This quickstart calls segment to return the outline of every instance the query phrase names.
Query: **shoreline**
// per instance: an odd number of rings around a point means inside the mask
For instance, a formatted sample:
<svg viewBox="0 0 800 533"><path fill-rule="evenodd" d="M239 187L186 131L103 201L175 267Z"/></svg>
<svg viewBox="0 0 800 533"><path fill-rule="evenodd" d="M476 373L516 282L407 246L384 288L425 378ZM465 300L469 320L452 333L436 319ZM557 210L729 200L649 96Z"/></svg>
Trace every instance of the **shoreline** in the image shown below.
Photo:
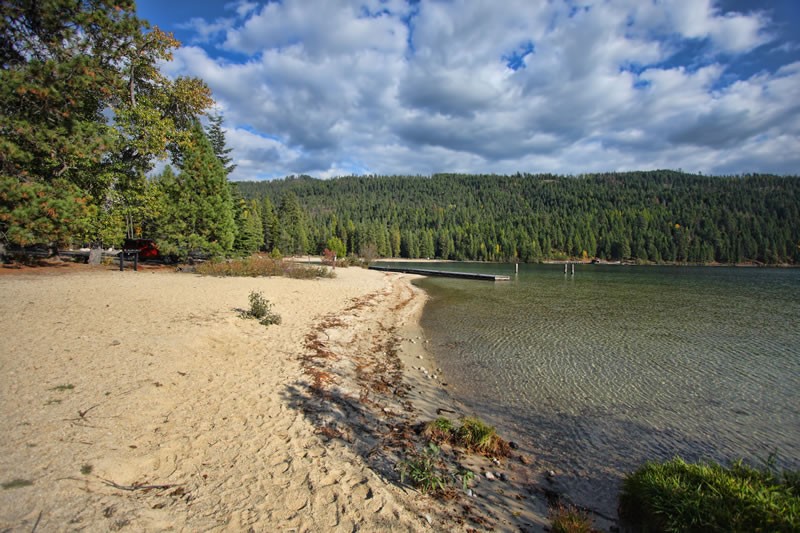
<svg viewBox="0 0 800 533"><path fill-rule="evenodd" d="M539 532L547 525L546 505L511 459L500 466L481 456L464 460L477 473L471 485L478 497L440 501L399 483L396 467L410 443L420 443L414 429L443 409L452 420L464 413L441 384L413 368L433 364L419 321L427 296L408 275L386 274L358 268L338 269L335 279L297 280L282 278L213 278L155 268L121 272L110 266L69 265L64 268L37 267L0 276L0 311L8 318L0 327L4 345L0 368L7 385L0 397L0 429L6 437L0 445L0 481L10 488L0 491L0 529L83 527L102 528L237 530L272 528L398 530L522 527ZM268 328L238 316L251 290L262 290L284 322ZM508 472L508 482L488 481L482 474L487 470ZM324 423L330 415L339 426Z"/></svg>
<svg viewBox="0 0 800 533"><path fill-rule="evenodd" d="M454 485L446 498L427 497L398 481L398 467L414 449L421 451L426 443L419 433L426 422L445 416L454 421L471 414L452 398L431 355L425 348L424 334L419 321L428 297L424 291L410 282L420 276L404 274L375 272L383 277L391 288L355 301L342 315L322 317L308 343L311 353L304 362L308 388L313 392L305 399L312 422L328 439L345 441L381 476L422 501L426 520L434 529L512 529L528 531L544 531L549 524L547 498L525 465L533 463L516 452L507 458L494 459L477 455L467 455L446 445L442 447L440 458L450 473L467 468L474 472L469 495ZM366 356L356 339L366 331L370 332L372 353ZM389 307L389 315L381 313Z"/></svg>
<svg viewBox="0 0 800 533"><path fill-rule="evenodd" d="M518 262L522 265L556 265L573 264L607 266L668 267L681 267L738 268L800 268L800 264L781 263L777 264L766 264L753 262L731 263L722 263L716 262L702 263L680 262L638 262L634 260L616 261L600 260L596 261L577 259L553 260L543 260L539 262ZM375 263L417 263L424 264L470 263L490 265L503 265L516 264L511 261L497 262L489 261L467 260L431 259L385 258L375 259Z"/></svg>
<svg viewBox="0 0 800 533"><path fill-rule="evenodd" d="M535 531L548 531L550 526L549 509L563 505L579 509L592 518L594 531L608 531L618 528L618 516L608 516L597 510L576 505L559 482L559 466L542 461L537 455L542 449L533 442L514 442L511 455L498 461L476 455L461 457L461 465L469 468L476 474L472 486L475 498L462 497L460 503L470 505L474 510L474 518L489 518L481 527L494 527L504 530ZM425 305L430 297L424 290L413 284L414 288L422 293L423 302L402 332L402 359L406 367L406 378L420 394L412 400L423 420L428 421L443 416L455 422L460 418L479 416L458 399L453 384L448 383L437 363L421 323ZM425 276L407 275L409 284ZM496 422L490 417L482 420L489 425L496 426ZM498 428L499 436L508 440L508 435ZM490 471L495 479L490 481L485 475Z"/></svg>

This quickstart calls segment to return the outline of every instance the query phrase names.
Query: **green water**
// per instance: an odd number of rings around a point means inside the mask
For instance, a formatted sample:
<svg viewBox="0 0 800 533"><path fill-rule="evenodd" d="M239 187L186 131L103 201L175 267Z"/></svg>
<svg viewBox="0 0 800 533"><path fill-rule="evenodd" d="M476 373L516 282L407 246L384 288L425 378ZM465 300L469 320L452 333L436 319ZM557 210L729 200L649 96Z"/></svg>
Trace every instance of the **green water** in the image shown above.
<svg viewBox="0 0 800 533"><path fill-rule="evenodd" d="M430 277L418 283L432 296L421 320L431 349L456 399L519 442L536 458L536 467L557 471L558 487L579 503L613 515L620 476L648 460L681 456L689 460L708 459L726 462L740 457L758 465L777 449L779 466L800 469L800 269L774 269L576 265L575 275L564 274L563 265L521 265L519 276L513 276L513 265L447 264L437 268L512 274L512 281L495 283Z"/></svg>

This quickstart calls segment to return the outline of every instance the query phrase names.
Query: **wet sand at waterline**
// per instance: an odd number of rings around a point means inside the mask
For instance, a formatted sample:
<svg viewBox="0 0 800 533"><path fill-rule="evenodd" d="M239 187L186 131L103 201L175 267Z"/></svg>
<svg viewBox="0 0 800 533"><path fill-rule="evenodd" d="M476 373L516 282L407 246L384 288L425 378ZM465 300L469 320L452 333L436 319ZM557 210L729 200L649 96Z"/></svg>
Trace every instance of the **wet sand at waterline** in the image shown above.
<svg viewBox="0 0 800 533"><path fill-rule="evenodd" d="M390 444L420 415L429 415L447 399L432 381L410 370L428 356L414 340L425 295L410 284L412 276L339 268L335 279L297 280L282 278L212 278L163 270L117 271L109 267L69 266L28 271L0 276L0 370L4 382L0 396L0 530L262 531L391 530L459 529L470 525L460 520L453 503L441 503L397 484ZM263 292L283 321L270 327L238 317L253 290ZM544 523L541 507L529 502L523 510L507 509L539 530ZM407 390L416 408L380 390ZM374 357L396 353L399 364L385 364ZM323 395L314 397L314 386L328 383ZM371 409L353 409L359 399Z"/></svg>

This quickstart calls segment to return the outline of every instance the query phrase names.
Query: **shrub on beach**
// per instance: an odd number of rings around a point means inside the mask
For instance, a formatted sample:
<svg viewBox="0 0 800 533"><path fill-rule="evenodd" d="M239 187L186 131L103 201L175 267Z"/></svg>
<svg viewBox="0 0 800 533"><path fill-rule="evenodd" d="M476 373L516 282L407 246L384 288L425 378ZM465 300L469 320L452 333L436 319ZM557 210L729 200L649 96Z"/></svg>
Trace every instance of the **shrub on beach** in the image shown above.
<svg viewBox="0 0 800 533"><path fill-rule="evenodd" d="M494 427L488 425L478 418L472 417L467 417L462 420L462 425L456 432L456 442L468 450L487 455L503 457L508 456L510 452L510 447L508 443L497 435Z"/></svg>
<svg viewBox="0 0 800 533"><path fill-rule="evenodd" d="M468 417L461 419L461 424L458 428L447 417L441 417L428 422L422 426L422 434L428 441L439 445L447 443L456 446L462 447L468 451L488 456L505 457L509 455L511 449L509 443L497 435L495 428L476 417Z"/></svg>
<svg viewBox="0 0 800 533"><path fill-rule="evenodd" d="M222 261L206 262L197 266L196 272L203 275L230 277L238 277L281 276L298 279L330 278L336 275L325 267L305 265L289 261L278 260L261 255L254 255L243 259Z"/></svg>
<svg viewBox="0 0 800 533"><path fill-rule="evenodd" d="M266 326L281 323L281 317L272 311L272 304L264 298L261 292L251 291L249 295L250 306L249 310L242 311L241 318L251 318L259 320L259 323Z"/></svg>
<svg viewBox="0 0 800 533"><path fill-rule="evenodd" d="M624 479L620 496L620 518L634 528L643 531L800 531L800 476L798 472L775 473L771 469L757 470L738 462L727 468L715 463L689 464L677 458L663 463L649 462Z"/></svg>

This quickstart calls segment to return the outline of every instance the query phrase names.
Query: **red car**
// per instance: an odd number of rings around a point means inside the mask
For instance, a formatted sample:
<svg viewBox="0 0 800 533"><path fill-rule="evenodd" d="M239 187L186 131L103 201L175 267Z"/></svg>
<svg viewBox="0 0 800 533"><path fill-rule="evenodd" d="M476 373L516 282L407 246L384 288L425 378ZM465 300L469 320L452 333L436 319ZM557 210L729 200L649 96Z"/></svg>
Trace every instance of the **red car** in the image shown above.
<svg viewBox="0 0 800 533"><path fill-rule="evenodd" d="M129 252L139 250L139 260L156 259L160 259L160 254L154 240L148 239L126 239L123 246L123 252Z"/></svg>

